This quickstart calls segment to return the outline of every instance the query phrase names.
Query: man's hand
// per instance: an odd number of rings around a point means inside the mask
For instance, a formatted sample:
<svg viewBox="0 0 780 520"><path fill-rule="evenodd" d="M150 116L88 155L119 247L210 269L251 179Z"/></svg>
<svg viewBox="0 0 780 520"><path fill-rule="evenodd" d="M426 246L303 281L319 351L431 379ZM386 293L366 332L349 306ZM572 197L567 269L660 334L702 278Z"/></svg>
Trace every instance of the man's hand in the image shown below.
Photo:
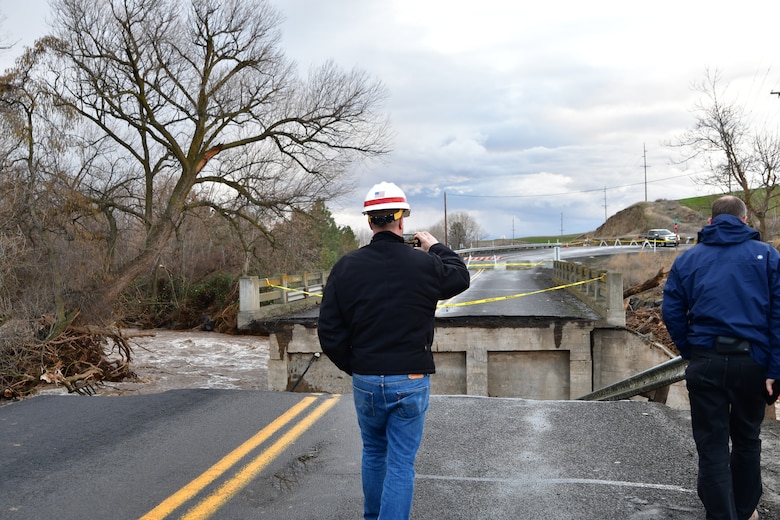
<svg viewBox="0 0 780 520"><path fill-rule="evenodd" d="M439 243L439 241L427 231L421 231L416 233L415 234L415 238L420 241L420 247L423 251L427 252L432 245Z"/></svg>
<svg viewBox="0 0 780 520"><path fill-rule="evenodd" d="M775 381L774 379L766 379L766 387L768 395L772 396L773 392L773 385Z"/></svg>

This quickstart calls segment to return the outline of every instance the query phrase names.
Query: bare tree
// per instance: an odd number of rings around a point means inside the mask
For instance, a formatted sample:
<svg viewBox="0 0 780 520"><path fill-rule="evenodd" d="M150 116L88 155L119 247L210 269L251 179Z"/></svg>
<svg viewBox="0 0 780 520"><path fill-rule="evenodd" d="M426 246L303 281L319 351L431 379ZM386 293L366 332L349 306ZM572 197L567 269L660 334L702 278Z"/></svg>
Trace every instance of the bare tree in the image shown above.
<svg viewBox="0 0 780 520"><path fill-rule="evenodd" d="M25 310L30 313L48 313L53 311L57 321L64 321L66 312L65 292L66 288L64 269L66 264L57 243L62 236L67 234L64 216L74 199L70 185L61 174L60 156L55 151L63 149L62 138L68 127L66 115L52 109L50 102L33 79L39 66L39 56L44 53L45 43L40 43L27 51L17 60L15 67L0 77L0 125L2 136L0 140L0 171L4 172L0 184L0 199L2 203L0 214L0 233L10 237L23 237L27 247L15 247L15 252L24 252L27 266L19 280L27 286L27 290L36 293L32 299L44 300L43 306ZM13 266L15 261L5 255L6 268ZM29 300L16 293L15 298L17 304ZM3 291L7 293L12 287L4 284Z"/></svg>
<svg viewBox="0 0 780 520"><path fill-rule="evenodd" d="M114 235L125 247L136 246L123 256L111 257L110 273L92 292L95 309L106 309L136 276L149 272L186 213L204 206L234 223L236 231L247 224L268 235L273 223L296 207L340 195L350 186L346 168L354 159L387 153L387 123L376 111L385 94L382 86L360 71L343 72L330 62L312 71L307 81L299 79L279 47L279 14L263 0L53 0L52 5L56 43L49 46L57 57L45 78L56 101L94 127L94 146L102 148L81 179L82 190L101 211L113 232L122 233L112 222L138 221L144 231L138 242Z"/></svg>
<svg viewBox="0 0 780 520"><path fill-rule="evenodd" d="M780 177L780 138L777 133L768 133L755 136L753 142L753 164L761 183L762 190L757 193L753 193L751 197L752 212L758 222L758 228L765 240L770 238L770 228L769 223L772 211L777 205L776 201L779 194L777 184Z"/></svg>
<svg viewBox="0 0 780 520"><path fill-rule="evenodd" d="M449 246L455 249L460 249L470 247L472 243L477 242L482 239L484 235L484 231L475 219L465 211L450 213L447 218L447 224L449 228L448 237ZM444 218L429 228L429 231L441 241L444 242Z"/></svg>
<svg viewBox="0 0 780 520"><path fill-rule="evenodd" d="M740 192L747 206L751 220L763 237L768 238L768 215L778 194L778 170L780 154L780 142L776 134L758 134L745 120L744 109L736 104L725 100L726 86L721 85L719 73L708 71L706 80L695 87L704 97L695 107L695 125L679 138L675 144L685 150L685 161L701 158L708 167L710 172L700 178L701 182L731 193Z"/></svg>

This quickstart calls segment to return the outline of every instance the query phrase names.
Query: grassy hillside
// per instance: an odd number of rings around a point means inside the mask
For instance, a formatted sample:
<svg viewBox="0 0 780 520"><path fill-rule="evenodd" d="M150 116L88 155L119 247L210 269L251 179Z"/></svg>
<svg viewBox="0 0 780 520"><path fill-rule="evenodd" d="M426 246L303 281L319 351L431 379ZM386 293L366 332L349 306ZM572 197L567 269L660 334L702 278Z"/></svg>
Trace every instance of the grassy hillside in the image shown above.
<svg viewBox="0 0 780 520"><path fill-rule="evenodd" d="M677 200L680 204L704 215L710 214L709 213L713 202L722 195L709 195Z"/></svg>

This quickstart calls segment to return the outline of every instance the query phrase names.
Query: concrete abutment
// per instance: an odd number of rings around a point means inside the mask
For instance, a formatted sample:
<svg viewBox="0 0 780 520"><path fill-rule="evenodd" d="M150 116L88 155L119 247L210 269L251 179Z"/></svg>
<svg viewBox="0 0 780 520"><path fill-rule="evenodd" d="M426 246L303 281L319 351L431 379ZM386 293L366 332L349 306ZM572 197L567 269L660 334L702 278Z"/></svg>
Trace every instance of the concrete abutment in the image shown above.
<svg viewBox="0 0 780 520"><path fill-rule="evenodd" d="M432 379L432 393L443 395L465 395L553 400L575 399L671 359L674 354L623 327L597 327L595 321L521 317L505 318L437 319L433 349L437 373ZM300 320L277 320L269 326L271 350L268 370L269 390L288 391L305 374L295 390L311 392L348 393L352 391L350 377L337 369L325 355L316 359L315 354L321 351L316 332L316 319ZM670 399L677 399L677 392L673 389Z"/></svg>

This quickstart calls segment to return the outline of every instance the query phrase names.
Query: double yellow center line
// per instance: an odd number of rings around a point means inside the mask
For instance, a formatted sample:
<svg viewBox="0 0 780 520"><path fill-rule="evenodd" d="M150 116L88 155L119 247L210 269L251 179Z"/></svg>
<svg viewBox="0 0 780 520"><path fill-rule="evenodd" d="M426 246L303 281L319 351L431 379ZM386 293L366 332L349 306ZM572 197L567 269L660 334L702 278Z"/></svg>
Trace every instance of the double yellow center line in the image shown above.
<svg viewBox="0 0 780 520"><path fill-rule="evenodd" d="M324 401L271 445L248 463L217 489L186 512L181 518L187 520L200 520L209 518L232 497L242 489L278 456L339 401L340 396L334 396ZM318 397L307 396L291 408L200 475L143 516L140 520L161 520L166 518L237 464L245 457L314 403Z"/></svg>

